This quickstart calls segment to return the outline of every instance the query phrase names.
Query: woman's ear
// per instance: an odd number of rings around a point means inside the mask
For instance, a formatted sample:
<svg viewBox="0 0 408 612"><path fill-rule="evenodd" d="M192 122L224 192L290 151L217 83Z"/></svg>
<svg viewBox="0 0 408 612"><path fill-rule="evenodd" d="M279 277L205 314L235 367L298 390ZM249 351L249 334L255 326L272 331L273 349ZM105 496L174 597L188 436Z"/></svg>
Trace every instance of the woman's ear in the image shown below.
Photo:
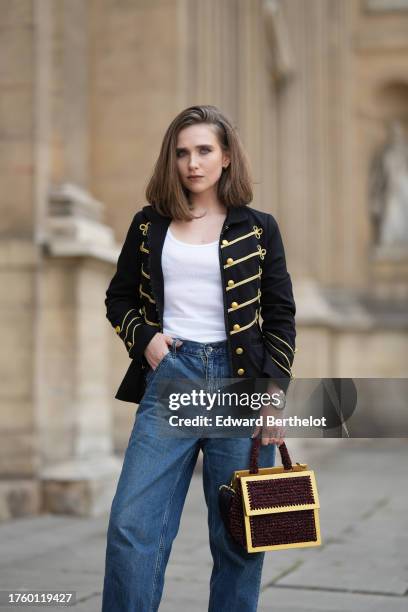
<svg viewBox="0 0 408 612"><path fill-rule="evenodd" d="M230 158L229 155L224 154L223 159L222 166L223 164L223 169L225 169L229 166L230 162Z"/></svg>

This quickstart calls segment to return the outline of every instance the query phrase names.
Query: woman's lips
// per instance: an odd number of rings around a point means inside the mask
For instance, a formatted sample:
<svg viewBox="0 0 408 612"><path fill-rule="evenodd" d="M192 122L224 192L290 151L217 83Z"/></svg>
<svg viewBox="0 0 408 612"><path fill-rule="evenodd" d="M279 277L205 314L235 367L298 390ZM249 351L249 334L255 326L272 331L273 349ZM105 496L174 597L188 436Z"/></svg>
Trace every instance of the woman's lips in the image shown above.
<svg viewBox="0 0 408 612"><path fill-rule="evenodd" d="M189 176L188 179L191 180L197 180L203 178L202 176Z"/></svg>

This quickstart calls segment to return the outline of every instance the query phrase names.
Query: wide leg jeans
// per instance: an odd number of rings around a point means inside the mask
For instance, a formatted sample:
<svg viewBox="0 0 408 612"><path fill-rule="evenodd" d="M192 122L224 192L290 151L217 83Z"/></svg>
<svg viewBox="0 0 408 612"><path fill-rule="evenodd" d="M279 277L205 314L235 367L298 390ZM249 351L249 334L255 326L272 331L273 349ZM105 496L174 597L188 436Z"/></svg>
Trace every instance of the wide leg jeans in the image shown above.
<svg viewBox="0 0 408 612"><path fill-rule="evenodd" d="M154 612L158 610L163 591L166 567L174 540L178 532L183 506L200 449L203 454L203 488L208 511L209 540L213 563L209 587L209 612L253 612L257 610L264 553L248 553L236 544L224 527L218 507L218 489L221 484L228 484L234 470L248 468L252 438L198 437L166 437L158 434L155 426L158 382L164 377L202 379L215 389L218 380L231 377L226 342L202 343L184 340L181 346L177 347L175 338L171 349L155 370L148 371L146 391L137 411L112 505L108 527L102 612ZM259 467L274 466L276 445L260 446ZM188 562L194 565L194 552Z"/></svg>

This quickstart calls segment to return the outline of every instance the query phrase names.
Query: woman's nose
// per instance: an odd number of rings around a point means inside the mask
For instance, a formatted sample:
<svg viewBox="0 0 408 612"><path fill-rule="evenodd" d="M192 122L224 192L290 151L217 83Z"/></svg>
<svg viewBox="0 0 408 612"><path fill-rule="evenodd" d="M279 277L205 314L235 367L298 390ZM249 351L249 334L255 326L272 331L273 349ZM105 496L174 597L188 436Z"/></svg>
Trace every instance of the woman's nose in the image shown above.
<svg viewBox="0 0 408 612"><path fill-rule="evenodd" d="M189 168L191 168L192 169L197 167L198 166L197 159L195 157L191 157L189 161Z"/></svg>

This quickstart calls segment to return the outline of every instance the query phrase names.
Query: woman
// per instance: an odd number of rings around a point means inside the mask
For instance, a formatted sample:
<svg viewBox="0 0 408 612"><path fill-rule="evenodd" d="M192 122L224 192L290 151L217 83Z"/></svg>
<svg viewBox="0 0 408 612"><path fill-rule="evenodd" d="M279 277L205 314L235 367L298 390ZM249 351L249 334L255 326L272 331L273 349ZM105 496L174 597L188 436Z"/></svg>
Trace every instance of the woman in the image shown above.
<svg viewBox="0 0 408 612"><path fill-rule="evenodd" d="M210 546L214 563L210 583L209 612L256 611L264 553L246 553L232 539L223 525L218 506L218 486L228 483L234 470L248 467L252 438L164 437L157 434L155 424L159 383L165 379L199 379L209 388L215 388L221 379L268 378L268 390L283 395L288 386L295 349L295 305L279 229L272 215L248 208L252 193L248 163L237 133L227 118L215 106L194 106L183 111L174 119L167 130L146 196L150 203L134 216L118 261L117 270L108 288L106 297L107 317L124 343L132 362L115 396L125 401L140 402L111 510L108 532L102 612L149 612L158 610L163 590L165 569L178 528L183 506L199 451L203 451L203 483L208 512ZM283 442L283 429L264 426L255 429L262 437L259 466L274 466L276 444ZM271 405L261 409L263 414L283 414Z"/></svg>

